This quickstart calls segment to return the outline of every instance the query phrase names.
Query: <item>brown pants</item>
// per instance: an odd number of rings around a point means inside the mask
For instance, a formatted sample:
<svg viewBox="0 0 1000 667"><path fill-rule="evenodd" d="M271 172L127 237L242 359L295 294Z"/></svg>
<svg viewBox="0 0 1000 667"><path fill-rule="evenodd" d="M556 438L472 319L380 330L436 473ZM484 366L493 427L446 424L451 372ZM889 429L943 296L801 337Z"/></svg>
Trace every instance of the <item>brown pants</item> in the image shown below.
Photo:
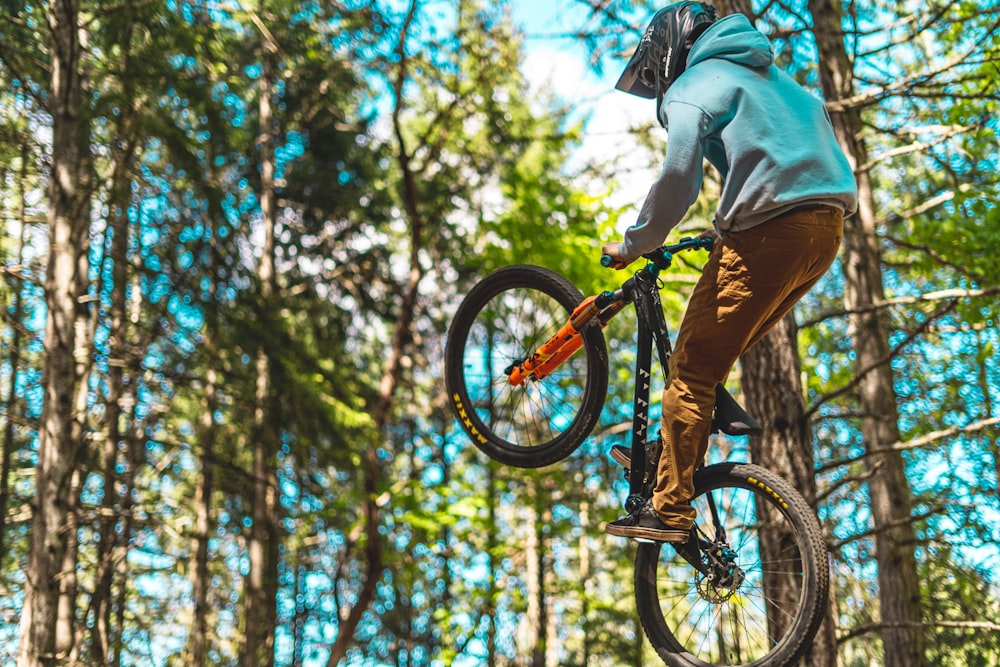
<svg viewBox="0 0 1000 667"><path fill-rule="evenodd" d="M795 211L748 230L726 234L717 242L689 301L670 360L668 382L663 394L662 447L652 505L665 523L675 528L688 529L696 516L689 502L693 494L693 474L706 455L717 383L722 383L741 354L763 337L825 273L838 253L843 231L843 215L838 209L826 208Z"/></svg>

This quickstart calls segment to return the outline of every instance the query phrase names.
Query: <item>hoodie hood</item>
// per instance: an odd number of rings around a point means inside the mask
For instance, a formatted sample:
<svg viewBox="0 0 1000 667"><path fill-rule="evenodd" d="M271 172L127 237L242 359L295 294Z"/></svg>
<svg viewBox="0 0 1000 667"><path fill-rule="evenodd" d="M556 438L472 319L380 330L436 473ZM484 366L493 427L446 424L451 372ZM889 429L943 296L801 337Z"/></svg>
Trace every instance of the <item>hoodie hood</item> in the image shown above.
<svg viewBox="0 0 1000 667"><path fill-rule="evenodd" d="M733 14L718 20L697 39L691 49L687 59L687 67L690 68L701 61L713 58L719 58L753 68L767 67L774 61L770 43L766 37L752 26L747 18L741 14Z"/></svg>

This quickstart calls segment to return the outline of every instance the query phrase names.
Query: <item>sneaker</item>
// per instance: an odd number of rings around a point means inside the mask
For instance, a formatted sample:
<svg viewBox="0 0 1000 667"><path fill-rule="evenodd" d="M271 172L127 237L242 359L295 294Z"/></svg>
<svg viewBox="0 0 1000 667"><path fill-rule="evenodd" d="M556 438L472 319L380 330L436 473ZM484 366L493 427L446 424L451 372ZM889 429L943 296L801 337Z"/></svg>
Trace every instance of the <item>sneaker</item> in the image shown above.
<svg viewBox="0 0 1000 667"><path fill-rule="evenodd" d="M613 460L626 468L631 468L631 448L623 445L614 445L611 450L610 455Z"/></svg>
<svg viewBox="0 0 1000 667"><path fill-rule="evenodd" d="M632 448L621 444L612 446L610 453L612 459L627 469L631 469L631 464ZM647 455L647 461L651 467L658 462L663 442L659 439L646 443Z"/></svg>
<svg viewBox="0 0 1000 667"><path fill-rule="evenodd" d="M621 519L606 524L605 531L609 534L639 541L680 543L687 542L690 530L671 527L664 523L659 517L653 508L651 502L647 501L639 510Z"/></svg>

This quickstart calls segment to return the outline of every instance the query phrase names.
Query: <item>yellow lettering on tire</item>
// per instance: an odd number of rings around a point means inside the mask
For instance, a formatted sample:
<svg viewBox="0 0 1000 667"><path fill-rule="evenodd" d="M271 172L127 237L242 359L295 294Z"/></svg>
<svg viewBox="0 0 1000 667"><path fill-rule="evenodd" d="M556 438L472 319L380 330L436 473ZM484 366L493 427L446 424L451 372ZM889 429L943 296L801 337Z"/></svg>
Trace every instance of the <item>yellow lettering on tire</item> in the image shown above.
<svg viewBox="0 0 1000 667"><path fill-rule="evenodd" d="M789 505L777 492L767 485L753 477L748 476L747 481L753 485L763 490L773 497L783 508L788 509Z"/></svg>
<svg viewBox="0 0 1000 667"><path fill-rule="evenodd" d="M455 393L452 397L454 406L462 424L468 434L482 444L486 444L487 440L473 425L470 418L461 401L459 394Z"/></svg>

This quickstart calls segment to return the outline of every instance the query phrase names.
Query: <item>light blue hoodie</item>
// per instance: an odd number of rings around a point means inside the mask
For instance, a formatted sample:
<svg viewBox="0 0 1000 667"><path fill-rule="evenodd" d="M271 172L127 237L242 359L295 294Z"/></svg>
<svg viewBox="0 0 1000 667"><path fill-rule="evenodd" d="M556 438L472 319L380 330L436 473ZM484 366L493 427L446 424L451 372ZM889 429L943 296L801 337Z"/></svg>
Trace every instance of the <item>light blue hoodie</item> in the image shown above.
<svg viewBox="0 0 1000 667"><path fill-rule="evenodd" d="M697 198L702 184L702 165L705 158L718 170L724 180L714 224L721 233L749 229L799 206L823 203L853 214L857 205L857 188L852 169L837 142L824 104L774 65L769 41L741 14L731 15L717 21L696 40L688 56L688 66L668 90L659 111L669 136L663 172L651 188L635 225L627 229L621 250L623 258L631 260L660 246Z"/></svg>

